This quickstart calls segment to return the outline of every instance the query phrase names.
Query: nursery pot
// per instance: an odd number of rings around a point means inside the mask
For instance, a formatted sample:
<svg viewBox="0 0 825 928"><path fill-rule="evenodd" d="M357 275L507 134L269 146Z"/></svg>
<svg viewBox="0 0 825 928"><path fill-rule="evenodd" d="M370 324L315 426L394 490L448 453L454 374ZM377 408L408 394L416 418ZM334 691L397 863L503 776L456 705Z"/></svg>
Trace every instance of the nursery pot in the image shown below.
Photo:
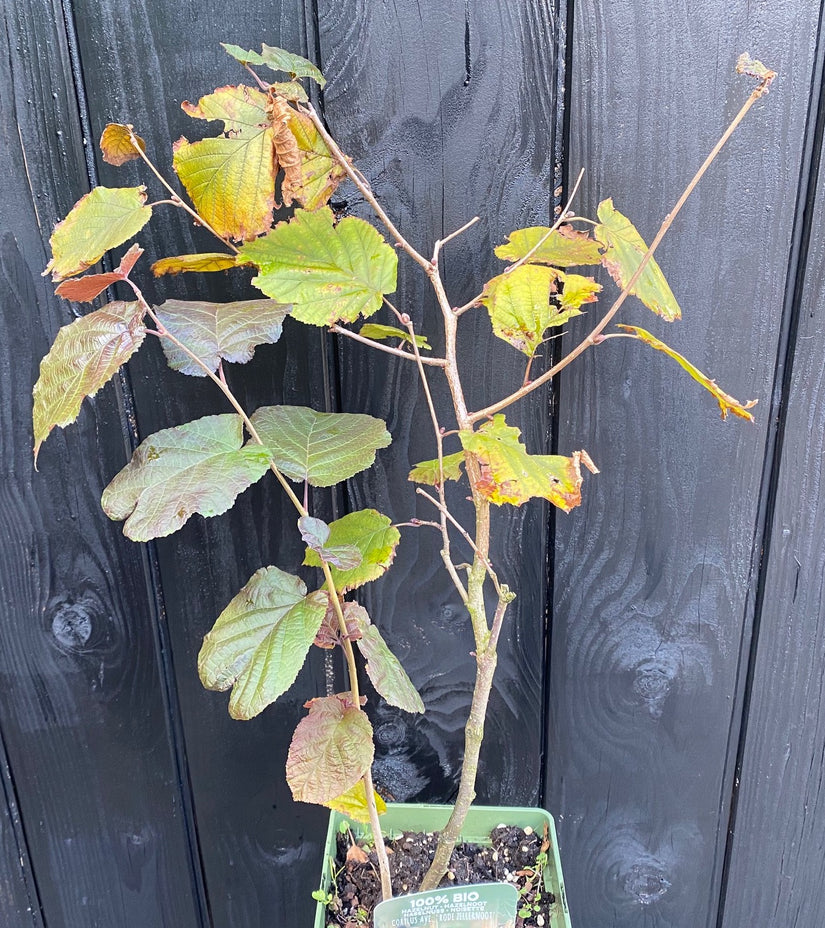
<svg viewBox="0 0 825 928"><path fill-rule="evenodd" d="M540 836L547 824L550 846L544 877L545 889L555 897L546 928L571 928L553 816L543 809L500 806L472 806L467 816L459 841L488 845L490 833L501 824L523 828L529 826ZM388 803L386 812L381 817L383 837L390 839L398 837L404 832L432 832L444 829L453 806L429 804ZM324 851L320 890L326 893L331 885L329 860L336 857L336 842L340 822L346 821L357 839L371 834L370 826L355 822L341 813L332 811L330 818ZM318 902L314 928L326 928L326 906Z"/></svg>

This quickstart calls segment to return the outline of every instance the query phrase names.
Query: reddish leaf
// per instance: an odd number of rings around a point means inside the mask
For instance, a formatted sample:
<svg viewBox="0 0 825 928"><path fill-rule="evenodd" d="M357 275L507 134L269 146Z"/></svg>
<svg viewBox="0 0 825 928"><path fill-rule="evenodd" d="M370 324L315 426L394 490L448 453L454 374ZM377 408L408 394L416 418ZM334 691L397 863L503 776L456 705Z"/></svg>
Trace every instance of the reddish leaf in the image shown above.
<svg viewBox="0 0 825 928"><path fill-rule="evenodd" d="M289 749L286 770L287 779L295 800L322 804L334 799L351 788L361 779L372 763L374 752L372 727L365 713L357 708L348 694L314 699L308 702L309 713L297 726Z"/></svg>
<svg viewBox="0 0 825 928"><path fill-rule="evenodd" d="M56 294L66 299L76 302L88 302L93 300L108 287L127 278L139 257L143 254L143 250L136 242L129 249L123 257L118 268L112 272L88 275L80 278L70 279L63 282L56 288Z"/></svg>
<svg viewBox="0 0 825 928"><path fill-rule="evenodd" d="M332 649L341 642L340 626L336 612L328 597L327 609L320 629L313 644L324 649ZM359 625L364 617L369 624L369 618L365 609L360 604L348 601L341 603L349 640L357 640L361 636Z"/></svg>

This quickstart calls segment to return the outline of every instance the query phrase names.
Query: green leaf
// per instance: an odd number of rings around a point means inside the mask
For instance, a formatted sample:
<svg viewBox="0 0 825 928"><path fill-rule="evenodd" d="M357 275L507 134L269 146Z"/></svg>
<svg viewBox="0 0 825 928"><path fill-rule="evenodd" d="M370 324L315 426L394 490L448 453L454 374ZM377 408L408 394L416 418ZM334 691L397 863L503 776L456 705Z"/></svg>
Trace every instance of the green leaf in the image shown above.
<svg viewBox="0 0 825 928"><path fill-rule="evenodd" d="M53 256L43 273L44 277L50 271L55 282L81 273L98 262L106 252L133 237L152 217L152 208L145 205L147 188L140 186L131 188L116 188L96 187L78 201L64 220L56 225L50 240Z"/></svg>
<svg viewBox="0 0 825 928"><path fill-rule="evenodd" d="M346 176L345 169L335 160L311 119L307 115L285 105L273 109L286 123L297 160L294 171L286 171L281 190L284 201L287 205L297 200L308 210L314 211L326 204L339 184ZM279 160L283 162L284 158L279 150ZM276 136L276 151L278 146Z"/></svg>
<svg viewBox="0 0 825 928"><path fill-rule="evenodd" d="M229 269L236 266L236 260L234 254L212 253L200 253L163 258L153 263L151 267L153 274L157 277L167 274L177 274L183 272L211 272Z"/></svg>
<svg viewBox="0 0 825 928"><path fill-rule="evenodd" d="M551 267L526 264L492 279L485 284L481 303L487 307L494 333L531 358L542 343L547 328L561 325L580 312L574 305L562 310L559 305L559 282L565 279L563 273Z"/></svg>
<svg viewBox="0 0 825 928"><path fill-rule="evenodd" d="M612 198L600 202L597 213L601 224L596 226L593 234L607 248L601 261L619 287L623 289L636 271L648 249L647 245L629 220L614 208ZM637 297L649 308L668 321L673 321L681 317L681 310L661 270L655 260L651 258L630 292Z"/></svg>
<svg viewBox="0 0 825 928"><path fill-rule="evenodd" d="M437 459L421 462L414 466L408 477L411 482L435 486L439 484L440 480L439 463ZM444 480L459 480L461 476L461 468L464 463L464 452L459 452L442 457L442 461Z"/></svg>
<svg viewBox="0 0 825 928"><path fill-rule="evenodd" d="M263 44L261 53L245 50L236 45L221 43L225 51L234 58L243 64L251 64L267 67L274 71L286 72L293 78L309 77L322 87L327 83L319 69L307 59L279 48Z"/></svg>
<svg viewBox="0 0 825 928"><path fill-rule="evenodd" d="M111 482L103 492L102 505L107 515L114 520L126 519L123 532L136 542L165 536L177 530L196 512L207 517L221 514L230 508L238 495L259 479L269 469L269 452L258 445L243 446L243 422L238 415L224 414L204 417L180 426L160 431L143 441L135 451L130 462Z"/></svg>
<svg viewBox="0 0 825 928"><path fill-rule="evenodd" d="M598 472L586 452L574 452L572 457L553 455L529 455L520 440L520 430L507 425L504 415L498 414L475 431L460 431L459 436L465 449L473 453L481 463L482 477L477 489L496 506L507 503L519 506L532 497L543 497L567 513L580 504L582 479L580 467L583 462L594 474Z"/></svg>
<svg viewBox="0 0 825 928"><path fill-rule="evenodd" d="M289 81L287 82L274 82L269 85L269 89L275 94L293 102L309 103L309 99L305 89L301 84L296 81Z"/></svg>
<svg viewBox="0 0 825 928"><path fill-rule="evenodd" d="M396 338L412 345L412 340L408 331L396 327L372 323L366 323L361 326L359 334L367 338L379 341ZM415 335L415 341L420 350L432 350L428 342L426 337L422 335Z"/></svg>
<svg viewBox="0 0 825 928"><path fill-rule="evenodd" d="M320 591L308 595L304 583L297 577L272 566L259 569L225 608L204 640L198 659L200 680L207 689L223 691L233 688L228 711L233 718L250 720L289 689L296 678L323 620L327 603L327 595Z"/></svg>
<svg viewBox="0 0 825 928"><path fill-rule="evenodd" d="M354 786L371 766L374 754L372 727L365 713L355 706L348 694L315 699L308 701L309 714L297 725L288 753L286 769L287 780L295 800L322 804L335 799Z"/></svg>
<svg viewBox="0 0 825 928"><path fill-rule="evenodd" d="M115 166L118 166L141 157L141 152L145 152L146 146L144 139L129 131L132 127L119 124L108 124L104 129L100 139L100 147L104 161Z"/></svg>
<svg viewBox="0 0 825 928"><path fill-rule="evenodd" d="M564 225L553 231L527 260L532 264L546 264L558 267L598 264L602 261L602 252L599 243L590 238L587 233L581 232L568 225ZM515 262L525 257L550 231L550 227L530 227L512 232L508 237L508 242L495 248L496 257Z"/></svg>
<svg viewBox="0 0 825 928"><path fill-rule="evenodd" d="M396 285L397 254L370 224L355 217L345 217L334 227L332 209L324 207L313 212L299 208L290 222L281 222L266 236L242 246L238 260L256 264L261 273L251 281L267 295L279 301L294 304L292 316L305 323L328 326L340 321L353 322L361 315L368 317L382 305L383 294L394 292Z"/></svg>
<svg viewBox="0 0 825 928"><path fill-rule="evenodd" d="M362 614L358 614L355 618L360 634L356 644L367 662L366 671L377 692L390 704L410 713L421 713L425 711L422 699L397 658L390 650L377 628L371 623L365 609Z"/></svg>
<svg viewBox="0 0 825 928"><path fill-rule="evenodd" d="M221 359L233 363L246 363L253 357L255 346L276 343L282 334L282 323L290 308L274 301L261 299L228 303L216 303L170 300L156 308L156 313L163 326L186 346L215 373ZM205 372L185 352L167 339L163 339L162 344L169 366L174 370L193 376L206 376Z"/></svg>
<svg viewBox="0 0 825 928"><path fill-rule="evenodd" d="M748 410L754 407L758 401L754 399L743 404L719 388L715 381L709 378L683 356L647 331L639 327L627 325L618 325L617 327L631 333L639 340L674 359L695 380L711 393L716 399L720 407L722 420L726 419L729 412L750 422L755 422L753 415Z"/></svg>
<svg viewBox="0 0 825 928"><path fill-rule="evenodd" d="M238 240L254 238L271 227L274 202L275 174L272 124L267 111L268 97L259 90L242 85L223 87L201 98L196 106L186 101L181 105L185 112L194 118L223 121L225 135L192 143L182 138L173 146L173 166L200 214L221 236Z"/></svg>
<svg viewBox="0 0 825 928"><path fill-rule="evenodd" d="M346 570L359 566L361 562L361 553L354 545L332 546L327 545L330 533L329 525L322 520L311 516L301 516L298 521L298 527L302 538L306 545L317 554L324 562L341 569Z"/></svg>
<svg viewBox="0 0 825 928"><path fill-rule="evenodd" d="M361 552L362 562L358 567L348 570L340 570L334 567L331 571L336 588L340 592L356 588L381 576L391 566L400 537L399 532L391 523L389 518L373 509L366 509L351 513L331 523L329 541L331 546L354 545ZM321 560L314 551L308 549L304 561L305 565L321 567Z"/></svg>
<svg viewBox="0 0 825 928"><path fill-rule="evenodd" d="M63 427L75 421L85 397L94 395L137 350L143 342L146 332L142 321L144 312L138 303L113 302L78 319L60 329L50 351L41 362L40 375L34 387L33 425L35 462L42 443L55 425Z"/></svg>
<svg viewBox="0 0 825 928"><path fill-rule="evenodd" d="M355 785L341 795L322 804L328 808L346 815L349 819L363 823L370 823L370 813L367 805L366 790L363 780L359 780ZM379 815L384 814L387 808L383 798L373 790L373 795L376 808Z"/></svg>
<svg viewBox="0 0 825 928"><path fill-rule="evenodd" d="M375 459L376 450L388 446L392 440L383 421L368 415L343 413L322 413L303 406L269 406L260 408L251 416L251 421L279 470L294 481L308 481L311 485L321 487L332 486L371 466Z"/></svg>
<svg viewBox="0 0 825 928"><path fill-rule="evenodd" d="M143 249L135 242L128 250L121 260L119 266L115 271L96 274L87 274L81 277L65 280L55 288L55 293L63 298L77 302L89 302L93 300L108 287L127 279L136 262L143 253Z"/></svg>

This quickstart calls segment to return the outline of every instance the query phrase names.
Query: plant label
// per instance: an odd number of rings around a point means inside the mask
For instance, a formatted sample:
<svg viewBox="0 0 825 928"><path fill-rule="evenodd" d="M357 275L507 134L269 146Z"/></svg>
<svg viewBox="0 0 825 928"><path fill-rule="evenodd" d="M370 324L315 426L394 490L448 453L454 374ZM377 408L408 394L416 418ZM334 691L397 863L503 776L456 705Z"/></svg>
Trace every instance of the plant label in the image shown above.
<svg viewBox="0 0 825 928"><path fill-rule="evenodd" d="M515 886L505 883L480 884L441 888L432 892L418 893L385 901L376 906L373 915L375 928L515 928L518 894Z"/></svg>

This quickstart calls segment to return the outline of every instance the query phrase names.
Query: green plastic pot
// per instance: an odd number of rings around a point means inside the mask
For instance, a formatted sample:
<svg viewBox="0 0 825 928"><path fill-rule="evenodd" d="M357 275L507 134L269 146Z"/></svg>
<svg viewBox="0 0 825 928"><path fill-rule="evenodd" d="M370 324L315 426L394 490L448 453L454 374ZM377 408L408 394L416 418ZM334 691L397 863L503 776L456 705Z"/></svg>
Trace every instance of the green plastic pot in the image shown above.
<svg viewBox="0 0 825 928"><path fill-rule="evenodd" d="M554 821L550 813L542 809L499 806L472 806L469 812L459 840L488 845L490 832L502 824L524 828L530 825L537 834L542 834L547 823L551 846L544 875L545 888L555 896L546 928L571 928ZM441 830L447 823L452 807L445 805L390 803L381 818L383 836L387 838L396 838L403 832L429 832ZM329 859L336 856L336 842L339 824L346 820L356 838L372 835L370 827L353 821L341 813L331 812L327 834L320 890L325 893L329 891L331 884ZM326 907L318 902L314 928L325 928Z"/></svg>

